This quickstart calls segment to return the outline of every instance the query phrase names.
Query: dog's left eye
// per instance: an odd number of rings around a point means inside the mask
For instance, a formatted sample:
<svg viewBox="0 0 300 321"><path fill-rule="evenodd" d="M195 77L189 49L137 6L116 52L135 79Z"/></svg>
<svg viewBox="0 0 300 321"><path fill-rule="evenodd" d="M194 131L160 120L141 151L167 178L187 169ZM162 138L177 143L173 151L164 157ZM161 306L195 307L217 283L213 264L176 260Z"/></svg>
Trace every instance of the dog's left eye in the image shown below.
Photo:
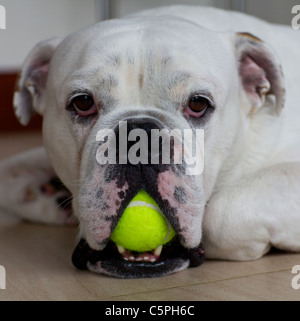
<svg viewBox="0 0 300 321"><path fill-rule="evenodd" d="M86 116L93 114L97 112L97 109L94 102L93 98L89 95L81 95L74 98L73 99L71 103L72 106L79 116L83 117Z"/></svg>
<svg viewBox="0 0 300 321"><path fill-rule="evenodd" d="M209 100L201 96L195 96L191 98L190 99L187 107L185 110L185 114L191 116L198 118L203 116L210 105L210 104Z"/></svg>

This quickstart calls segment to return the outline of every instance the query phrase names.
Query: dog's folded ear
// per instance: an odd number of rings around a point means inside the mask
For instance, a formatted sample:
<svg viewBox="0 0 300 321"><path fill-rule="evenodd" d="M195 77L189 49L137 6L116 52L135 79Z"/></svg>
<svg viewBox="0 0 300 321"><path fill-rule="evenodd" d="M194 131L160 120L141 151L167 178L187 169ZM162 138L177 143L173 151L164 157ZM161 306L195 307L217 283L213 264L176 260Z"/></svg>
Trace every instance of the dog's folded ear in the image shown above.
<svg viewBox="0 0 300 321"><path fill-rule="evenodd" d="M242 84L252 108L251 110L254 111L264 105L267 95L270 99L270 100L274 106L274 110L278 116L279 115L284 105L285 99L285 92L283 72L279 61L271 48L260 39L248 33L236 33L236 44L239 72Z"/></svg>
<svg viewBox="0 0 300 321"><path fill-rule="evenodd" d="M13 101L15 113L21 124L26 125L28 124L32 115L35 111L42 115L43 112L40 100L42 96L46 85L49 67L49 65L55 50L61 41L59 38L52 38L36 45L30 53L24 63L21 70L16 84L14 96L14 101Z"/></svg>

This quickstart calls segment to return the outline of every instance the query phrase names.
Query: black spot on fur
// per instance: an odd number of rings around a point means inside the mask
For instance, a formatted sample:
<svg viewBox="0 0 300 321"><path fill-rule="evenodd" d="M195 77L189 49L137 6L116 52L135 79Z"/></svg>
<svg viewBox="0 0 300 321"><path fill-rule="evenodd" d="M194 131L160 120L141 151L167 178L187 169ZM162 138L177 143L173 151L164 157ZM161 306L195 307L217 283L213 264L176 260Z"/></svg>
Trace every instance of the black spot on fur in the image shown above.
<svg viewBox="0 0 300 321"><path fill-rule="evenodd" d="M104 216L104 220L110 222L114 221L113 220L113 217L111 216L106 216L108 215Z"/></svg>
<svg viewBox="0 0 300 321"><path fill-rule="evenodd" d="M103 192L103 188L99 188L97 192L96 193L96 199L100 199L102 197L104 190Z"/></svg>
<svg viewBox="0 0 300 321"><path fill-rule="evenodd" d="M125 195L124 191L120 191L118 194L118 196L122 199L124 199Z"/></svg>
<svg viewBox="0 0 300 321"><path fill-rule="evenodd" d="M174 192L174 197L179 203L184 204L187 202L187 198L184 188L176 186L175 185Z"/></svg>
<svg viewBox="0 0 300 321"><path fill-rule="evenodd" d="M108 204L106 203L104 203L101 208L102 211L105 211L109 209L110 208Z"/></svg>

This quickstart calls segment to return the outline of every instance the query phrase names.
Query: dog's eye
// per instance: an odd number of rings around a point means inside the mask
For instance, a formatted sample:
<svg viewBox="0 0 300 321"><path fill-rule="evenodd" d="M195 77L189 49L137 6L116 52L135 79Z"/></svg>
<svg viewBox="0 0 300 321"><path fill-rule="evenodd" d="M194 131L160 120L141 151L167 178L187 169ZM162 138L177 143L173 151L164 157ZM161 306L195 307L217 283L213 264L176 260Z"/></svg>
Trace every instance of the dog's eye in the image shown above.
<svg viewBox="0 0 300 321"><path fill-rule="evenodd" d="M89 95L81 95L74 98L71 103L72 106L79 116L87 116L93 114L97 112L97 109L94 102L93 98Z"/></svg>
<svg viewBox="0 0 300 321"><path fill-rule="evenodd" d="M186 114L195 117L200 117L204 115L207 109L210 105L210 102L205 98L201 96L195 96L190 99L187 107L185 111Z"/></svg>
<svg viewBox="0 0 300 321"><path fill-rule="evenodd" d="M201 112L207 108L209 104L207 99L204 98L200 96L196 96L196 97L191 98L189 102L189 108L194 112Z"/></svg>

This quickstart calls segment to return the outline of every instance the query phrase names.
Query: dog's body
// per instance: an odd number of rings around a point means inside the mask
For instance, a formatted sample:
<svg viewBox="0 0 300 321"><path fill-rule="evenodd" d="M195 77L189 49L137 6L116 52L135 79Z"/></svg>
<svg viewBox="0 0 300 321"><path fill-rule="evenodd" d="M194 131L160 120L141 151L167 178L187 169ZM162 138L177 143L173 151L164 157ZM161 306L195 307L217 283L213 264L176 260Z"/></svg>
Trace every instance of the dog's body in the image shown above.
<svg viewBox="0 0 300 321"><path fill-rule="evenodd" d="M202 241L207 258L242 260L256 259L268 252L271 246L290 251L300 251L300 106L299 99L300 67L298 61L300 50L300 34L288 27L273 25L246 15L209 8L176 6L151 10L119 20L101 23L73 34L63 41L56 39L42 43L33 50L24 65L15 94L16 113L23 124L27 124L34 109L44 117L43 136L50 163L43 148L4 162L0 168L1 183L0 206L18 216L37 221L52 223L66 221L66 217L54 200L59 197L67 197L67 192L55 189L47 193L39 188L54 176L54 170L73 195L73 211L80 224L80 238L85 240L75 255L80 257L84 247L89 253L78 266L87 265L91 270L121 277L138 277L162 275L184 269L192 263L189 256L173 257L156 264L125 263L107 258L107 243L111 232L127 204L140 188L144 188L155 199L178 234L183 251L191 249L202 255L198 247ZM117 123L125 119L144 128L151 123L156 128L205 129L205 162L203 175L187 176L177 166L99 166L94 158L98 144L95 139L98 130L106 128L116 129ZM201 115L189 107L195 102L206 106ZM174 189L181 191L181 198L176 196Z"/></svg>

